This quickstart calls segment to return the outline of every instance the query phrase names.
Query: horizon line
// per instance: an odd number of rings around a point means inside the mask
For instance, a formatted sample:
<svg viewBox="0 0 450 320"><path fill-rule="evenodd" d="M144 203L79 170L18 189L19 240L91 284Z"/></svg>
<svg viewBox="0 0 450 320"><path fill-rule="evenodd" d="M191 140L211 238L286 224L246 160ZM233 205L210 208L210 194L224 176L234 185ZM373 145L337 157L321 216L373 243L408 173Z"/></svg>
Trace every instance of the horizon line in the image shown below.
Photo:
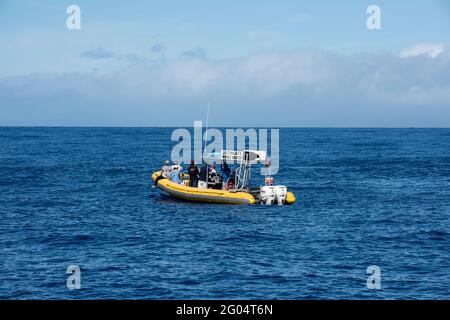
<svg viewBox="0 0 450 320"><path fill-rule="evenodd" d="M446 127L442 126L300 126L296 127L290 126L276 126L272 127L266 126L215 126L208 129L217 128L223 129L242 128L251 128L274 129L450 129L450 126ZM195 128L192 126L123 126L101 125L0 125L0 128L125 128L158 128L162 129L181 128ZM203 125L202 128L206 128Z"/></svg>

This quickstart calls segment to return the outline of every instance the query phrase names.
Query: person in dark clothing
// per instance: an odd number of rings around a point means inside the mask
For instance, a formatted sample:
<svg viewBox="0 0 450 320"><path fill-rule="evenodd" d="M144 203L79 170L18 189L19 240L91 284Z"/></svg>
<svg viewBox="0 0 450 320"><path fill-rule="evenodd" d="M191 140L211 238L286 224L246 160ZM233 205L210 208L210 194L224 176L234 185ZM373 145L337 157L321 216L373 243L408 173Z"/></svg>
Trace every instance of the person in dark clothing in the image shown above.
<svg viewBox="0 0 450 320"><path fill-rule="evenodd" d="M222 171L221 169L222 177L222 181L227 181L231 174L231 170L228 166L226 162L224 161L222 165Z"/></svg>
<svg viewBox="0 0 450 320"><path fill-rule="evenodd" d="M192 187L198 187L199 171L198 167L195 164L194 160L191 160L191 164L188 169L189 179L189 186Z"/></svg>
<svg viewBox="0 0 450 320"><path fill-rule="evenodd" d="M227 189L227 182L230 177L231 173L231 169L228 166L226 162L227 161L223 161L223 163L221 167L221 173L222 187L223 189Z"/></svg>
<svg viewBox="0 0 450 320"><path fill-rule="evenodd" d="M199 177L201 181L207 181L207 177L208 173L207 175L208 168L206 164L205 164L201 166Z"/></svg>

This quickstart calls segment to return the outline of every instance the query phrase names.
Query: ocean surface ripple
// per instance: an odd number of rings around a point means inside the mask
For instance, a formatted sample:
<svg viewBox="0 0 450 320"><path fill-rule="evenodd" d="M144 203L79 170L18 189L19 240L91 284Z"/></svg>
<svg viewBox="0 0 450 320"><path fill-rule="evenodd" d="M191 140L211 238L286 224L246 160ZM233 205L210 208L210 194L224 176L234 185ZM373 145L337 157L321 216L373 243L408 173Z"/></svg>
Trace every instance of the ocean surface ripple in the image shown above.
<svg viewBox="0 0 450 320"><path fill-rule="evenodd" d="M173 199L151 188L150 174L167 159L174 144L170 140L171 128L11 128L3 127L0 133L0 299L450 299L450 129L280 129L281 170L275 179L296 194L298 201L295 205L282 207L212 205L189 203ZM66 285L68 264L81 267L81 290L69 290ZM372 265L381 267L381 290L368 290L366 268Z"/></svg>

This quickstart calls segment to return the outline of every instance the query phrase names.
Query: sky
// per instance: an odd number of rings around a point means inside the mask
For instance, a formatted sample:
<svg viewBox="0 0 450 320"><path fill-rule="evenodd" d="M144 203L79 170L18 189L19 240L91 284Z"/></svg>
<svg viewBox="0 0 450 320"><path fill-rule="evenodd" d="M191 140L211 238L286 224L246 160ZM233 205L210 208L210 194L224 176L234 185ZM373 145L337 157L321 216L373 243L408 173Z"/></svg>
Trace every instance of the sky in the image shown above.
<svg viewBox="0 0 450 320"><path fill-rule="evenodd" d="M324 1L276 0L220 1L193 0L139 1L50 1L0 0L0 126L192 126L194 120L203 120L210 103L210 126L281 127L450 127L450 0L385 1L373 0ZM77 5L81 10L81 30L69 30L65 24L69 16L66 11L69 5ZM366 23L369 16L366 11L369 5L377 5L381 10L381 30L368 30Z"/></svg>

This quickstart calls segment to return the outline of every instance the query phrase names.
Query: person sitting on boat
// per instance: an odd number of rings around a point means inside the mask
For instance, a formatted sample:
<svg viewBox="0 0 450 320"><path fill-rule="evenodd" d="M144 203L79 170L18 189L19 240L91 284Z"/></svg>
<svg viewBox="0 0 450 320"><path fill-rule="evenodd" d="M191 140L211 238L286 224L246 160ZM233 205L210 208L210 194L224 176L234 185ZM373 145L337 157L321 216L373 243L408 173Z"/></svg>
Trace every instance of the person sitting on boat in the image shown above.
<svg viewBox="0 0 450 320"><path fill-rule="evenodd" d="M236 170L230 170L230 177L227 179L226 184L226 189L229 190L234 188L236 181Z"/></svg>
<svg viewBox="0 0 450 320"><path fill-rule="evenodd" d="M158 183L159 180L163 179L167 179L170 177L171 169L169 160L166 160L163 165L161 170L161 174L155 179L153 187L154 189Z"/></svg>
<svg viewBox="0 0 450 320"><path fill-rule="evenodd" d="M209 185L211 185L211 188L214 189L220 189L222 188L222 184L220 178L220 177L217 173L216 168L215 170L215 165L216 164L212 163L209 169Z"/></svg>
<svg viewBox="0 0 450 320"><path fill-rule="evenodd" d="M210 167L210 168L209 172L211 176L213 176L217 175L217 172L215 168L215 164L213 162Z"/></svg>
<svg viewBox="0 0 450 320"><path fill-rule="evenodd" d="M215 164L213 163L209 166L208 171L208 180L209 184L213 184L214 182L214 177L217 176L217 172L215 168Z"/></svg>
<svg viewBox="0 0 450 320"><path fill-rule="evenodd" d="M195 164L194 160L191 160L191 164L189 168L188 167L189 181L189 186L192 187L198 187L199 174L199 170L197 166Z"/></svg>
<svg viewBox="0 0 450 320"><path fill-rule="evenodd" d="M268 186L273 186L274 182L274 178L272 176L268 175L265 178L265 185Z"/></svg>
<svg viewBox="0 0 450 320"><path fill-rule="evenodd" d="M274 179L272 175L271 174L271 169L270 171L271 166L271 162L270 159L266 159L264 163L264 167L269 170L269 172L265 177L265 185L268 186L273 186L274 184Z"/></svg>
<svg viewBox="0 0 450 320"><path fill-rule="evenodd" d="M226 185L226 190L228 190L233 189L235 185L235 181L233 177L231 177L227 180Z"/></svg>

